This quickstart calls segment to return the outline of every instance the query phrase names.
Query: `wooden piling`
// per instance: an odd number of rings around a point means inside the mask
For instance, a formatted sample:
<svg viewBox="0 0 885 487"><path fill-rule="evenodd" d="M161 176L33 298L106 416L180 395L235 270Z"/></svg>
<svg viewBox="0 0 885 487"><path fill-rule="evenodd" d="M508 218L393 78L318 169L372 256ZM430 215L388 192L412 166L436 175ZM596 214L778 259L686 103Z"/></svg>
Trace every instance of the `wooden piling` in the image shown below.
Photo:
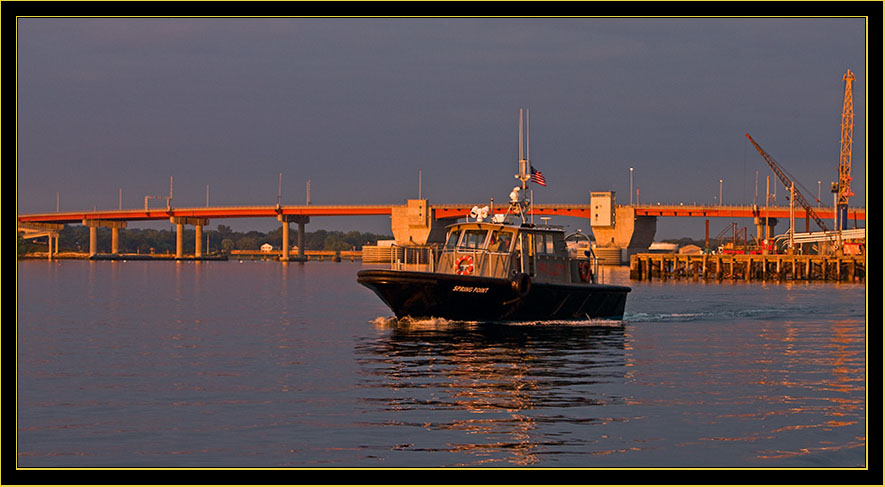
<svg viewBox="0 0 885 487"><path fill-rule="evenodd" d="M725 279L749 281L830 281L863 282L865 278L865 259L863 255L840 256L814 255L738 255L718 254L714 256L701 254L689 255L645 253L631 255L631 280L646 280L689 279L694 280Z"/></svg>

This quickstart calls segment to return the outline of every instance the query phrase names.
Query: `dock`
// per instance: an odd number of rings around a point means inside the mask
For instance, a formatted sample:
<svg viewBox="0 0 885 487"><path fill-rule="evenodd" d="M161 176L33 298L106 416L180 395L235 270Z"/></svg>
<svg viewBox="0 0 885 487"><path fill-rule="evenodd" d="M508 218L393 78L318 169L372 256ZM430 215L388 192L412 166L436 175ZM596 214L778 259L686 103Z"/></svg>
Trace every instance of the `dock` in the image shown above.
<svg viewBox="0 0 885 487"><path fill-rule="evenodd" d="M356 260L362 260L362 251L352 250L335 251L317 250L304 250L304 258L300 261L339 261L348 260L352 262ZM281 260L282 252L278 250L269 251L251 250L232 250L230 253L230 259L247 260ZM291 261L298 261L299 259L293 256L287 259Z"/></svg>
<svg viewBox="0 0 885 487"><path fill-rule="evenodd" d="M770 281L776 282L795 281L865 282L865 255L792 255L776 254L772 255L686 254L664 254L638 253L630 257L630 278L634 280L715 280Z"/></svg>

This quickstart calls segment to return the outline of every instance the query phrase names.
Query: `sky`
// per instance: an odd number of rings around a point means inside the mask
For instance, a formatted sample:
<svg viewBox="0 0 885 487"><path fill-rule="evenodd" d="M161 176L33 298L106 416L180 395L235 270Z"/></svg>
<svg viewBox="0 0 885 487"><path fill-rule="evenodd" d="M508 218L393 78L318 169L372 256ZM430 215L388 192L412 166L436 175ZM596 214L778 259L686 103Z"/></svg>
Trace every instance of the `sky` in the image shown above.
<svg viewBox="0 0 885 487"><path fill-rule="evenodd" d="M718 204L721 178L723 204L750 204L764 201L765 178L777 179L743 134L749 134L804 187L806 200L815 201L820 180L823 205L833 205L829 185L838 175L845 72L854 72L853 206L866 206L866 162L867 20L860 18L26 18L17 20L17 210L26 213L107 209L123 208L143 208L145 195L167 195L172 177L174 207L205 206L208 187L210 206L264 205L305 203L308 179L313 204L403 204L420 193L432 203L479 203L504 200L516 182L519 108L530 110L530 162L546 177L547 187L533 186L535 203L589 203L589 191L615 191L618 204L630 203L630 167L640 203ZM306 230L354 230L389 233L389 217L314 218ZM704 219L659 218L656 238L704 237ZM270 231L280 225L273 219L210 221L242 230ZM587 230L586 220L555 218L549 222ZM711 234L729 225L729 220L711 220ZM778 189L778 200L787 205L785 190Z"/></svg>

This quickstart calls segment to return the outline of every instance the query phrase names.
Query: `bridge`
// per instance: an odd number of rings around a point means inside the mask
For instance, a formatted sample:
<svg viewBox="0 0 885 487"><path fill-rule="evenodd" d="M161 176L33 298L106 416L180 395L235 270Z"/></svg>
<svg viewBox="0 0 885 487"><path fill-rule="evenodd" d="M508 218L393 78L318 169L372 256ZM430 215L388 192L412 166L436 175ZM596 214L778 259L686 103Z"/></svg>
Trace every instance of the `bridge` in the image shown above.
<svg viewBox="0 0 885 487"><path fill-rule="evenodd" d="M423 245L430 241L442 241L445 225L465 217L474 204L430 204L428 200L410 200L404 205L272 205L110 210L24 214L18 216L19 230L29 238L48 235L50 239L57 236L64 224L82 224L90 228L90 256L97 253L97 227L112 228L111 253L117 253L119 230L132 221L169 221L177 226L176 258L183 257L183 227L188 224L196 227L195 257L200 257L202 228L212 219L241 218L275 218L282 223L283 235L282 260L289 260L289 223L298 223L298 256L303 259L303 243L304 227L312 217L389 215L395 239L401 244ZM535 204L531 214L587 218L598 243L629 249L647 249L653 240L657 217L732 218L755 218L759 236L768 235L776 220L791 217L790 207L779 207L703 205L614 205L612 199L610 207L591 199L591 204ZM848 209L848 220L865 221L865 208ZM815 208L815 212L820 219L832 221L835 213L833 208ZM808 216L803 208L793 208L793 219L808 221ZM510 205L495 205L490 213L506 213Z"/></svg>

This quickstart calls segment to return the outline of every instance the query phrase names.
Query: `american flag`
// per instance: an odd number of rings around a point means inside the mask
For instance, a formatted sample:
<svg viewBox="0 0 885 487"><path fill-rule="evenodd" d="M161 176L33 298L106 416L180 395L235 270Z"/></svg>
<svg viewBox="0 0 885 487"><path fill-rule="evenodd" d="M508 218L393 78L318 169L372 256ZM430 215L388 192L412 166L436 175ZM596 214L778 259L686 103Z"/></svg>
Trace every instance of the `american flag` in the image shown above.
<svg viewBox="0 0 885 487"><path fill-rule="evenodd" d="M546 186L546 181L542 173L538 171L532 166L530 166L531 174L531 181L538 184L542 186Z"/></svg>

